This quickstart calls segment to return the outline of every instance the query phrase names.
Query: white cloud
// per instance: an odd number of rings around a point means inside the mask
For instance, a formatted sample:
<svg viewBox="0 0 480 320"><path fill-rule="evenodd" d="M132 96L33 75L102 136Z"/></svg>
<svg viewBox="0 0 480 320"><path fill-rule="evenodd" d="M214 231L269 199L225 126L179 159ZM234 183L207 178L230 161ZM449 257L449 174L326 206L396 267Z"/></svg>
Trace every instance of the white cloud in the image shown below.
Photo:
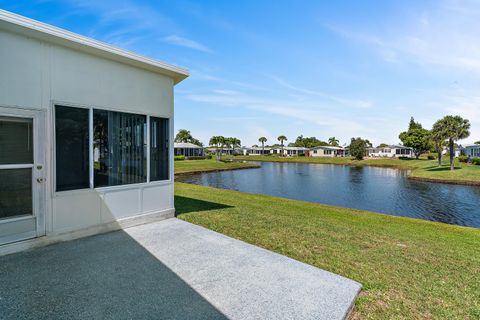
<svg viewBox="0 0 480 320"><path fill-rule="evenodd" d="M170 35L168 36L163 38L164 41L174 45L185 47L201 51L210 53L213 51L209 49L209 48L202 44L193 40L182 37L175 35Z"/></svg>
<svg viewBox="0 0 480 320"><path fill-rule="evenodd" d="M337 96L329 94L324 92L311 90L296 86L295 86L280 78L279 77L271 76L272 79L280 85L285 88L304 94L320 97L339 103L343 105L358 108L369 108L374 104L370 101L363 100L357 99L351 99Z"/></svg>
<svg viewBox="0 0 480 320"><path fill-rule="evenodd" d="M443 0L445 1L432 2L436 5L424 12L411 12L412 16L405 17L396 25L388 23L378 31L354 31L338 26L326 25L330 30L344 38L358 43L362 43L374 49L387 62L398 63L402 62L407 63L413 62L421 65L459 70L480 74L480 15L480 1L463 1Z"/></svg>

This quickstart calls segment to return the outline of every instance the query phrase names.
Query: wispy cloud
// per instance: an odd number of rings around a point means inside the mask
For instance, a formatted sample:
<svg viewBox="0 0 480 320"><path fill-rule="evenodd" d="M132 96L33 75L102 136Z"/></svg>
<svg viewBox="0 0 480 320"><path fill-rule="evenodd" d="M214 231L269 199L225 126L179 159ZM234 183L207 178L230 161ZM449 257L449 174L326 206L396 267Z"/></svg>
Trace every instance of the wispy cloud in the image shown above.
<svg viewBox="0 0 480 320"><path fill-rule="evenodd" d="M185 47L192 49L210 53L214 52L213 51L204 45L200 43L193 40L175 35L170 35L168 36L163 38L164 41L174 45Z"/></svg>
<svg viewBox="0 0 480 320"><path fill-rule="evenodd" d="M474 72L480 75L480 29L480 1L462 1L444 0L438 2L434 2L435 6L424 12L412 13L411 17L406 17L394 28L391 23L380 31L359 30L335 25L326 25L330 30L347 40L366 45L373 49L382 57L384 61L396 63L409 63L413 62L422 65Z"/></svg>
<svg viewBox="0 0 480 320"><path fill-rule="evenodd" d="M306 89L301 87L295 86L278 77L272 76L271 77L274 81L283 87L300 93L315 96L324 98L341 104L347 106L358 108L369 108L374 104L370 101L363 100L357 99L352 99L340 97L323 92Z"/></svg>

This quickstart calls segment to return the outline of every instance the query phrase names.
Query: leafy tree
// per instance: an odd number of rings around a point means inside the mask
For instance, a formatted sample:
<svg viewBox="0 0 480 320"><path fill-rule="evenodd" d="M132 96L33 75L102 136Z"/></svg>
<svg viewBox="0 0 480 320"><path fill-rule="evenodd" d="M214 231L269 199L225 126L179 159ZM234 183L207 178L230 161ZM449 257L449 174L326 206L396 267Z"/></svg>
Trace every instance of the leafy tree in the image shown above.
<svg viewBox="0 0 480 320"><path fill-rule="evenodd" d="M328 140L329 145L334 146L338 146L339 144L339 140L334 137L330 137Z"/></svg>
<svg viewBox="0 0 480 320"><path fill-rule="evenodd" d="M187 142L192 143L199 146L203 146L203 143L198 140L199 139L194 138L188 130L184 129L180 129L177 134L174 141L178 143L178 142L182 142L187 143Z"/></svg>
<svg viewBox="0 0 480 320"><path fill-rule="evenodd" d="M442 163L443 151L443 147L445 146L447 137L441 128L434 125L433 129L430 132L430 137L431 141L436 153L437 153L438 165L440 167Z"/></svg>
<svg viewBox="0 0 480 320"><path fill-rule="evenodd" d="M232 137L228 137L230 138L226 138L226 145L232 148L232 155L236 154L235 153L235 148L240 147L241 143L241 142L238 138Z"/></svg>
<svg viewBox="0 0 480 320"><path fill-rule="evenodd" d="M185 142L183 143L189 142L193 138L190 132L191 131L189 131L185 129L180 129L177 134L175 138L175 142Z"/></svg>
<svg viewBox="0 0 480 320"><path fill-rule="evenodd" d="M416 127L408 130L408 131L400 133L399 137L402 142L404 146L413 148L414 153L417 160L422 153L430 150L431 145L430 134L428 130L421 128Z"/></svg>
<svg viewBox="0 0 480 320"><path fill-rule="evenodd" d="M389 146L388 144L382 143L376 147L379 148L385 148Z"/></svg>
<svg viewBox="0 0 480 320"><path fill-rule="evenodd" d="M265 137L261 137L257 140L262 144L262 155L264 155L264 152L265 142L267 142L267 138Z"/></svg>
<svg viewBox="0 0 480 320"><path fill-rule="evenodd" d="M480 145L480 140L475 142L473 143L479 145Z"/></svg>
<svg viewBox="0 0 480 320"><path fill-rule="evenodd" d="M221 158L221 154L223 153L223 149L225 145L226 141L225 137L221 136L214 136L210 138L209 143L210 146L215 147L216 159L218 162Z"/></svg>
<svg viewBox="0 0 480 320"><path fill-rule="evenodd" d="M277 139L279 142L280 140L281 148L281 154L283 157L284 151L284 141L288 140L287 139L287 137L283 135L280 135Z"/></svg>
<svg viewBox="0 0 480 320"><path fill-rule="evenodd" d="M319 140L315 137L303 137L303 135L299 135L301 136L298 136L294 143L289 144L289 146L296 147L300 147L311 148L319 146L326 146L330 144L326 142Z"/></svg>
<svg viewBox="0 0 480 320"><path fill-rule="evenodd" d="M370 142L359 137L357 138L353 138L352 137L351 142L349 147L350 153L356 160L361 160L365 157L367 147L369 147Z"/></svg>
<svg viewBox="0 0 480 320"><path fill-rule="evenodd" d="M458 116L449 115L437 121L434 125L432 130L432 134L437 134L440 136L445 137L448 141L450 157L450 170L455 170L454 163L454 147L455 141L461 140L469 137L471 124L468 120Z"/></svg>
<svg viewBox="0 0 480 320"><path fill-rule="evenodd" d="M415 121L413 117L411 117L409 124L408 130L419 129L423 129L423 127L419 122L415 122Z"/></svg>

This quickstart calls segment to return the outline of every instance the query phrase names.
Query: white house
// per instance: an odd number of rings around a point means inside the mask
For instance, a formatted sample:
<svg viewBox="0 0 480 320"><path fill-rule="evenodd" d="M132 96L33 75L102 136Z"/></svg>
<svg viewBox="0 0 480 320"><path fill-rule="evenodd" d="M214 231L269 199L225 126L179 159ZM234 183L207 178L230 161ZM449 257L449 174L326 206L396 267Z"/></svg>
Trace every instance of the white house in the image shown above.
<svg viewBox="0 0 480 320"><path fill-rule="evenodd" d="M471 158L480 158L480 145L478 144L472 144L470 145L465 145L462 149L462 153L467 156Z"/></svg>
<svg viewBox="0 0 480 320"><path fill-rule="evenodd" d="M204 148L200 146L196 145L192 143L187 143L181 142L179 143L175 142L174 145L174 155L177 156L193 157L204 156Z"/></svg>
<svg viewBox="0 0 480 320"><path fill-rule="evenodd" d="M307 154L309 150L308 148L300 147L284 147L283 150L283 155L286 156L298 156ZM277 154L282 155L282 148L280 147L275 147L277 148L272 148L270 151L271 154Z"/></svg>
<svg viewBox="0 0 480 320"><path fill-rule="evenodd" d="M412 148L407 147L398 145L390 145L385 147L379 148L368 148L367 150L369 158L370 157L381 157L396 158L403 157L410 158L414 158L415 156Z"/></svg>
<svg viewBox="0 0 480 320"><path fill-rule="evenodd" d="M251 156L260 155L266 155L270 154L271 150L271 148L267 147L264 148L260 147L249 147L251 148L244 147L246 148L242 148L243 154L244 155L253 155Z"/></svg>
<svg viewBox="0 0 480 320"><path fill-rule="evenodd" d="M42 23L0 10L0 251L11 250L15 246L29 246L93 234L174 215L173 182L173 87L189 75L186 70L154 60Z"/></svg>
<svg viewBox="0 0 480 320"><path fill-rule="evenodd" d="M346 155L345 148L336 146L319 146L317 147L311 148L308 154L309 156L314 157L343 157Z"/></svg>

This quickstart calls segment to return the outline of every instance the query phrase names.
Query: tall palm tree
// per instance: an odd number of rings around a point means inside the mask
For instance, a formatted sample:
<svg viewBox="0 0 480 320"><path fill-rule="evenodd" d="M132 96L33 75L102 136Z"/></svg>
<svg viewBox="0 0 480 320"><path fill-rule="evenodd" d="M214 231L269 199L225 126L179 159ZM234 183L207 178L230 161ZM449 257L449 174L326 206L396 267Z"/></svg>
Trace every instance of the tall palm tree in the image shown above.
<svg viewBox="0 0 480 320"><path fill-rule="evenodd" d="M433 125L432 134L435 135L437 134L441 136L445 137L448 142L450 154L450 170L454 170L454 156L455 158L454 150L454 146L456 141L469 137L470 133L470 128L471 126L469 120L463 118L459 116L453 116L449 115L438 121Z"/></svg>
<svg viewBox="0 0 480 320"><path fill-rule="evenodd" d="M209 141L209 145L213 147L215 147L216 160L218 161L220 159L218 150L219 144L219 136L212 136Z"/></svg>
<svg viewBox="0 0 480 320"><path fill-rule="evenodd" d="M238 138L234 137L229 137L231 138L227 138L228 144L232 149L232 155L235 155L235 149L236 147L240 147L241 143L241 142Z"/></svg>
<svg viewBox="0 0 480 320"><path fill-rule="evenodd" d="M339 140L334 137L330 137L328 140L328 143L332 146L338 146L339 144Z"/></svg>
<svg viewBox="0 0 480 320"><path fill-rule="evenodd" d="M262 154L263 156L265 152L264 151L264 145L266 141L267 143L267 138L265 137L261 137L257 140L262 144Z"/></svg>
<svg viewBox="0 0 480 320"><path fill-rule="evenodd" d="M430 134L430 138L435 149L437 153L438 163L439 168L442 164L443 150L443 148L448 137L446 136L441 127L439 127L439 123L437 122L433 127Z"/></svg>
<svg viewBox="0 0 480 320"><path fill-rule="evenodd" d="M278 142L279 140L281 144L281 154L283 157L284 151L284 141L287 141L287 137L283 135L282 135L277 138Z"/></svg>

